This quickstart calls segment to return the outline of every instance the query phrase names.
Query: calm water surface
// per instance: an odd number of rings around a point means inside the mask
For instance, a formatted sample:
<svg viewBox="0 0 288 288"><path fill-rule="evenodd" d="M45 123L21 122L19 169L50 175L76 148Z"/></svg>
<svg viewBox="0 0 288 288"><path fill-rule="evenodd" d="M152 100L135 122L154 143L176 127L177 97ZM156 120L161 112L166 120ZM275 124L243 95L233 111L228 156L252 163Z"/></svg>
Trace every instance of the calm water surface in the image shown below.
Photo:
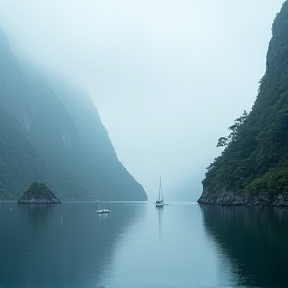
<svg viewBox="0 0 288 288"><path fill-rule="evenodd" d="M223 207L203 206L187 202L173 203L157 210L152 203L106 203L106 207L113 212L106 216L95 214L98 204L94 202L63 203L55 206L29 205L21 205L0 202L0 288L43 287L92 287L149 288L202 287L288 287L288 212L284 209L257 209L238 207Z"/></svg>

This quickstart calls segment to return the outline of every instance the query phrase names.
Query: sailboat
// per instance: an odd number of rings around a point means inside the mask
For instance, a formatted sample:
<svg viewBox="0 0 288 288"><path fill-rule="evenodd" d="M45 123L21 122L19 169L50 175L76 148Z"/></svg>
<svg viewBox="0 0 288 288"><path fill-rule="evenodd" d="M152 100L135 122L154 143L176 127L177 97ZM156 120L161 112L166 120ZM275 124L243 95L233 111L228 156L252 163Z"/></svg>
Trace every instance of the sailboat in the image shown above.
<svg viewBox="0 0 288 288"><path fill-rule="evenodd" d="M107 209L105 209L105 203L104 206L101 210L101 202L99 199L99 209L95 211L96 213L101 214L107 214L111 213L111 211Z"/></svg>
<svg viewBox="0 0 288 288"><path fill-rule="evenodd" d="M156 207L163 207L164 205L164 200L162 191L161 178L160 176L159 190L158 199L158 201L157 199L155 203Z"/></svg>

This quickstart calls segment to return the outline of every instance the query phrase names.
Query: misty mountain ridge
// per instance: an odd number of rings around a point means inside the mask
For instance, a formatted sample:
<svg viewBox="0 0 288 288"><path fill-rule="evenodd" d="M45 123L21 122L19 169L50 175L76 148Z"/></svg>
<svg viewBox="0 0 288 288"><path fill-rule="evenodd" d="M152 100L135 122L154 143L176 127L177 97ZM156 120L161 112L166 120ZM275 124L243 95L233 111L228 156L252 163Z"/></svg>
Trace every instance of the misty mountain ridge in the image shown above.
<svg viewBox="0 0 288 288"><path fill-rule="evenodd" d="M58 195L61 200L85 200L89 199L116 200L148 200L143 188L129 173L118 159L107 132L101 121L97 110L89 94L73 83L65 81L50 73L44 77L42 73L18 61L11 51L8 40L0 27L0 162L0 200L16 200L29 187L32 182L43 182Z"/></svg>
<svg viewBox="0 0 288 288"><path fill-rule="evenodd" d="M285 1L280 12L276 16L272 26L272 36L269 46L266 59L266 71L260 82L258 95L249 115L245 112L235 120L233 125L229 127L230 135L219 138L217 146L223 146L224 150L221 156L217 157L209 166L203 183L203 193L198 201L199 203L235 205L288 206L288 81L288 2Z"/></svg>

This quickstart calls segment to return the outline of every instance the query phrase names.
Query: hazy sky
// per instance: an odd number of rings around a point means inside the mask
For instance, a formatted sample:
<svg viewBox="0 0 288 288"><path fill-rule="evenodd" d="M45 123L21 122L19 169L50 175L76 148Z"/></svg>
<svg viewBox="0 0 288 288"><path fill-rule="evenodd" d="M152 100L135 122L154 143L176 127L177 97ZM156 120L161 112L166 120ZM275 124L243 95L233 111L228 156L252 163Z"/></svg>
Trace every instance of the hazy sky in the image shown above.
<svg viewBox="0 0 288 288"><path fill-rule="evenodd" d="M107 129L119 159L127 169L144 187L150 200L154 200L157 196L159 178L161 174L164 195L168 200L173 198L197 200L202 191L202 182L207 167L222 151L216 147L218 138L229 134L228 128L244 110L250 111L256 98L259 80L265 72L266 53L271 35L272 23L284 0L183 0L168 1L148 0L144 1L76 0L63 1L59 0L18 0L0 0L0 24L10 41L12 48L16 55L27 58L41 67L45 66L62 74L73 78L89 91L98 110L103 123Z"/></svg>

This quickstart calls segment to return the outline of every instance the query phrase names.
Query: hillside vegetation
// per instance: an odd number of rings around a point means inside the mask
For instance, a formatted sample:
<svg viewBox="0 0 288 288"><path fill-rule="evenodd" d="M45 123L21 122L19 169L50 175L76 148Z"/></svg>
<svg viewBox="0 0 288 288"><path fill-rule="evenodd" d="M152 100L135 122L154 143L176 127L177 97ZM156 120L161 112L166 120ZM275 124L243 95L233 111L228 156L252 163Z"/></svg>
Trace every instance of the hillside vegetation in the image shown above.
<svg viewBox="0 0 288 288"><path fill-rule="evenodd" d="M33 182L41 182L48 186L63 200L93 200L101 198L103 200L148 200L143 188L126 169L118 159L116 153L105 128L102 124L97 110L87 92L73 84L58 78L54 75L44 76L27 65L21 64L15 57L11 51L8 40L0 28L0 200L17 200L25 189Z"/></svg>
<svg viewBox="0 0 288 288"><path fill-rule="evenodd" d="M221 156L217 158L209 166L203 183L203 193L199 200L200 203L233 204L249 204L248 201L260 195L266 199L263 204L271 205L275 204L275 200L281 198L282 202L276 201L279 205L288 205L287 197L288 191L288 2L285 1L280 12L276 16L272 28L272 38L270 42L266 60L266 73L259 82L259 91L255 102L249 115L245 112L229 128L230 134L226 137L221 137L218 141L218 146L225 146Z"/></svg>

